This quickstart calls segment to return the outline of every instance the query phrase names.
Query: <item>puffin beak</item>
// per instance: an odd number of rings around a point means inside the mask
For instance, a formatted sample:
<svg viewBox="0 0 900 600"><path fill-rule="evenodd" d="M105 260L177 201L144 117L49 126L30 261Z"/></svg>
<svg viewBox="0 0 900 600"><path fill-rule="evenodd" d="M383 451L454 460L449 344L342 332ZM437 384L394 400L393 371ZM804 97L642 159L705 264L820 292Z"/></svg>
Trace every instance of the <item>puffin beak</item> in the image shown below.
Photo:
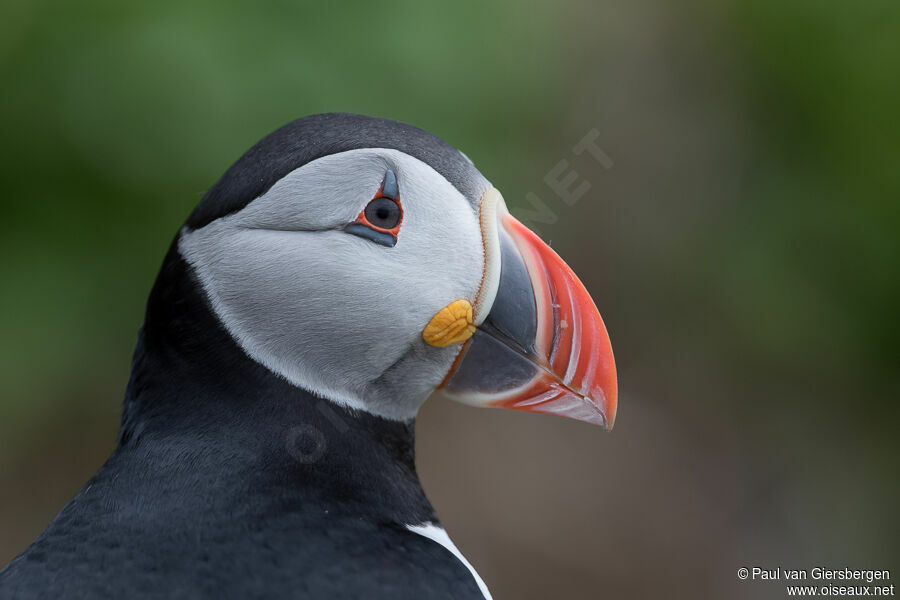
<svg viewBox="0 0 900 600"><path fill-rule="evenodd" d="M474 330L465 342L450 372L441 385L444 395L468 404L559 415L612 428L617 408L617 378L611 343L599 312L589 294L577 277L555 252L535 234L509 214L499 192L493 188L486 192L482 202L481 225L485 248L485 275L473 309L471 320Z"/></svg>

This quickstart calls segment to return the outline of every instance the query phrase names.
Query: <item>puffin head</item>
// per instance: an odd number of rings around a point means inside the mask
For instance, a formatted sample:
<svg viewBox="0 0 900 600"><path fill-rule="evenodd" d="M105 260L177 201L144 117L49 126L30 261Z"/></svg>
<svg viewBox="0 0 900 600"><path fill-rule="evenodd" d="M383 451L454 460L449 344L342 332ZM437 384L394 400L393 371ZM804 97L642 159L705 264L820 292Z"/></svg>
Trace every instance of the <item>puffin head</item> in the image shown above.
<svg viewBox="0 0 900 600"><path fill-rule="evenodd" d="M424 400L438 389L451 398L473 404L556 414L611 427L615 417L617 392L614 360L605 327L589 294L565 263L542 241L508 213L501 195L461 152L424 130L388 120L348 114L323 114L297 120L268 135L241 157L206 195L180 231L175 246L220 324L248 357L291 384L343 406L393 420L410 421Z"/></svg>

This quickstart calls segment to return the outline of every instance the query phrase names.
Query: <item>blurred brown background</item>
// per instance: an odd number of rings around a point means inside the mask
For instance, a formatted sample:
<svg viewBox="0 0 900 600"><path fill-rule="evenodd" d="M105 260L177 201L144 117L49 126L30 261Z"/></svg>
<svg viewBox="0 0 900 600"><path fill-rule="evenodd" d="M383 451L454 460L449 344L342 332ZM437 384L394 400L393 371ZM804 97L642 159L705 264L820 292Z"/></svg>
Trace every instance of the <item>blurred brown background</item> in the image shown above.
<svg viewBox="0 0 900 600"><path fill-rule="evenodd" d="M496 598L779 598L784 586L738 581L739 566L894 569L900 575L898 452L898 273L900 210L900 3L876 0L858 3L768 0L708 1L513 2L309 4L283 1L198 3L5 0L0 28L3 213L0 235L0 565L23 549L103 461L113 446L131 352L145 300L166 247L187 213L226 167L262 135L293 118L317 112L352 111L399 119L431 130L465 151L504 194L513 212L536 226L581 277L601 308L613 341L620 373L619 415L614 433L550 417L469 408L436 399L424 407L418 426L420 475L450 534L483 576ZM543 179L562 159L592 188L571 207L554 194ZM608 169L570 149L592 129L614 165ZM558 219L552 225L535 222L529 194L537 195Z"/></svg>

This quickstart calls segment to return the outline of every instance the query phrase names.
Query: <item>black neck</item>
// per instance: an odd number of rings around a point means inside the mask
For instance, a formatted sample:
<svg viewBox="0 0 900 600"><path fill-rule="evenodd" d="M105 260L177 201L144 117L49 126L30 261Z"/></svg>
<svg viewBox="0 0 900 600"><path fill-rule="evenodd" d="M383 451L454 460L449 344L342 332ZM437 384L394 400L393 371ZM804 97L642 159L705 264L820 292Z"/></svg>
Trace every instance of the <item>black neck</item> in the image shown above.
<svg viewBox="0 0 900 600"><path fill-rule="evenodd" d="M192 273L173 245L152 291L135 354L123 412L119 455L132 449L168 453L171 447L197 456L204 469L217 471L216 484L240 486L248 471L269 486L303 492L325 502L337 499L362 511L382 511L384 517L407 522L419 522L435 518L420 486L414 465L414 422L395 422L344 408L292 385L249 358L218 322Z"/></svg>

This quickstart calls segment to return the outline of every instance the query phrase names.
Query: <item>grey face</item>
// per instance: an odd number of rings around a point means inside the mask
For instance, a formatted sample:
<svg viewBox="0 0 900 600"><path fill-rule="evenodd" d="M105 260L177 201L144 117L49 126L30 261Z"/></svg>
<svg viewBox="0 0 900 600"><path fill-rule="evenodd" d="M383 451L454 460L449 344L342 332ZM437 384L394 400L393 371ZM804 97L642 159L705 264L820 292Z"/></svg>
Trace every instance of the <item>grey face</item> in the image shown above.
<svg viewBox="0 0 900 600"><path fill-rule="evenodd" d="M249 356L294 384L343 405L394 419L409 419L450 370L460 345L440 349L423 343L422 330L436 312L457 298L475 301L485 271L485 254L479 222L479 210L431 166L402 152L388 149L359 149L325 156L294 170L241 210L194 230L184 229L179 240L179 251L195 271L220 321ZM352 225L382 188L387 173L394 174L402 215L393 246L353 233Z"/></svg>

